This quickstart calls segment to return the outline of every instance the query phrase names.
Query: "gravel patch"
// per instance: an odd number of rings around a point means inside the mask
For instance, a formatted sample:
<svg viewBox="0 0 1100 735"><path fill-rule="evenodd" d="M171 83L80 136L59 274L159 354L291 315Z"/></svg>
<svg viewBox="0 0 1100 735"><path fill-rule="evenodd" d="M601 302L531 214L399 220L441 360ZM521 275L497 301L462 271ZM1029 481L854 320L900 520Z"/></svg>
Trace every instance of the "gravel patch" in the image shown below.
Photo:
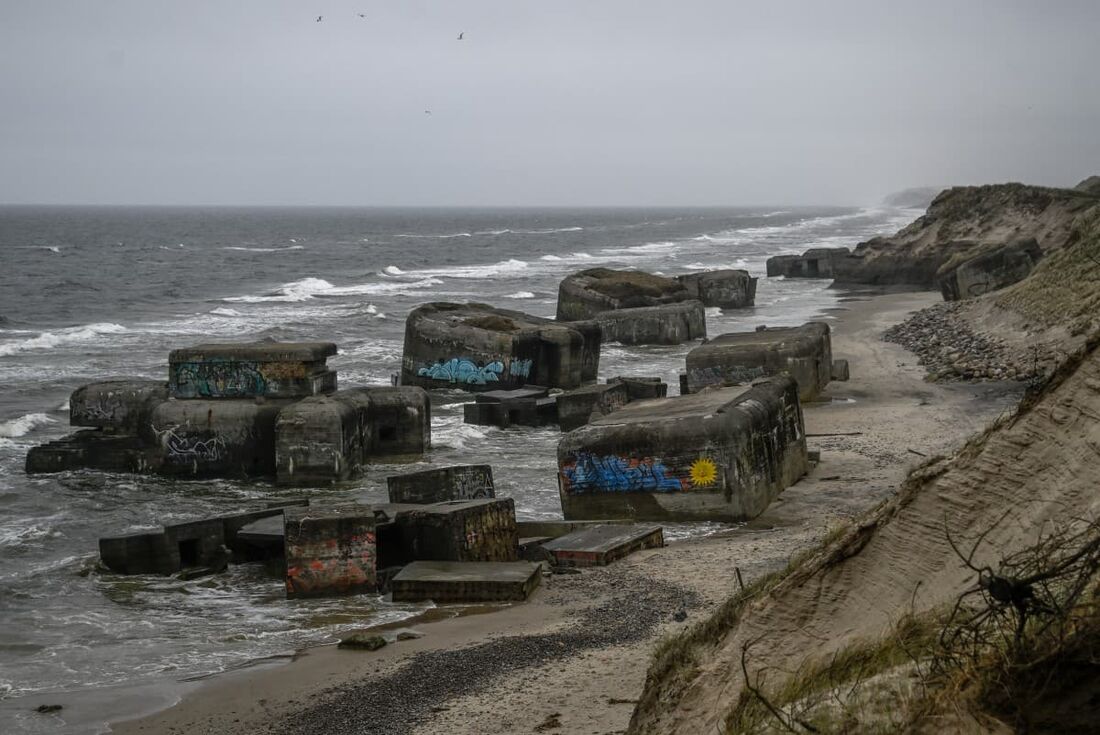
<svg viewBox="0 0 1100 735"><path fill-rule="evenodd" d="M568 577L557 577L546 602L563 605L583 594L604 596L610 588L614 595L581 612L567 629L549 634L505 636L462 649L417 653L395 672L329 690L318 703L287 717L281 732L297 735L358 733L385 734L407 732L424 722L450 698L476 693L501 678L525 669L573 656L582 651L638 642L654 635L659 624L672 620L675 613L701 605L697 593L626 570L599 569Z"/></svg>

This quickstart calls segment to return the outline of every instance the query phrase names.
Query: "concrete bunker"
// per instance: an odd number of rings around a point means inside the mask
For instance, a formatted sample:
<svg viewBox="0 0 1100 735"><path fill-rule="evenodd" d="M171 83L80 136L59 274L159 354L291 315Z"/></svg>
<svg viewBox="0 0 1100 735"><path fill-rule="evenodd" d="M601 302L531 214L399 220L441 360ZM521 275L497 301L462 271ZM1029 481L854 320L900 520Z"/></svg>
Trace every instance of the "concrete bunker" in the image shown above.
<svg viewBox="0 0 1100 735"><path fill-rule="evenodd" d="M29 450L26 462L27 473L90 469L121 472L147 472L190 477L275 477L280 484L328 483L352 477L374 458L420 455L430 447L430 403L426 392L416 387L370 387L336 391L336 373L325 366L325 359L337 351L333 343L256 343L205 345L173 351L169 358L169 382L117 379L81 386L70 397L71 424L94 427Z"/></svg>
<svg viewBox="0 0 1100 735"><path fill-rule="evenodd" d="M707 390L695 395L637 402L564 436L558 444L559 490L565 519L629 519L661 521L740 521L758 516L783 489L798 480L807 471L807 451L797 384L789 376L779 376L748 387Z"/></svg>
<svg viewBox="0 0 1100 735"><path fill-rule="evenodd" d="M411 311L407 317L401 376L401 385L429 388L457 388L470 391L505 390L531 385L569 389L595 380L598 369L600 342L599 327L593 323L565 324L479 303L461 304L438 302L423 305Z"/></svg>
<svg viewBox="0 0 1100 735"><path fill-rule="evenodd" d="M626 344L676 344L705 336L706 323L703 303L692 297L691 291L679 280L637 271L596 268L579 272L566 277L560 283L556 318L561 322L595 320L599 325L605 342L614 341Z"/></svg>
<svg viewBox="0 0 1100 735"><path fill-rule="evenodd" d="M823 322L809 322L798 327L763 328L755 331L723 334L691 350L686 357L686 387L688 393L695 393L706 387L744 384L763 377L787 373L797 381L800 399L804 401L814 400L830 381L833 369L829 326Z"/></svg>
<svg viewBox="0 0 1100 735"><path fill-rule="evenodd" d="M847 259L853 254L848 248L840 247L838 248L812 248L799 255L795 254L774 256L766 260L766 273L768 277L835 279L839 276Z"/></svg>
<svg viewBox="0 0 1100 735"><path fill-rule="evenodd" d="M746 270L722 269L681 275L676 278L687 290L691 298L700 301L705 307L717 307L725 309L744 308L754 305L758 278L749 275Z"/></svg>
<svg viewBox="0 0 1100 735"><path fill-rule="evenodd" d="M495 489L491 465L459 465L428 470L387 477L388 498L391 503L432 503L458 500L495 499Z"/></svg>
<svg viewBox="0 0 1100 735"><path fill-rule="evenodd" d="M956 257L944 264L935 275L945 301L953 301L975 297L1003 288L1026 278L1042 256L1042 251L1035 238L1024 238L998 246L981 249L977 252Z"/></svg>

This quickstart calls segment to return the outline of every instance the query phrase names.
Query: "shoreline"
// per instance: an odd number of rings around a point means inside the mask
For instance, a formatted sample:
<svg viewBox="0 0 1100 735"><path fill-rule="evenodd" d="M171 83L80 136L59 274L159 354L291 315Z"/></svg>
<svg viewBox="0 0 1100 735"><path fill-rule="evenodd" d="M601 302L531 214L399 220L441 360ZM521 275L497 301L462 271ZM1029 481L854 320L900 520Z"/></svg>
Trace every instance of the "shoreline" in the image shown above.
<svg viewBox="0 0 1100 735"><path fill-rule="evenodd" d="M862 433L856 436L820 436L809 439L810 448L822 450L822 462L797 484L785 490L763 515L739 528L638 553L605 568L548 578L528 601L482 614L461 614L439 620L410 619L389 628L413 629L423 637L393 643L374 653L339 650L333 644L302 649L287 663L245 667L191 682L175 705L128 720L108 716L112 732L349 732L368 724L371 732L446 731L495 732L530 731L541 725L563 732L619 732L625 728L642 685L653 646L660 637L704 617L735 589L733 566L739 568L746 582L785 566L790 557L811 546L831 529L890 495L921 455L949 451L1015 401L1020 387L1001 383L927 384L913 354L881 340L881 333L913 311L940 301L933 292L892 292L870 295L864 290L844 295L837 310L830 310L834 355L851 360L852 381L830 384L823 401L807 404L804 417L808 434ZM369 694L407 695L411 684L401 673L412 667L433 687L415 693L418 701L371 703ZM632 606L653 611L643 620L628 619L626 630L613 618ZM531 643L564 646L566 650L539 652ZM672 617L686 611L685 623Z"/></svg>

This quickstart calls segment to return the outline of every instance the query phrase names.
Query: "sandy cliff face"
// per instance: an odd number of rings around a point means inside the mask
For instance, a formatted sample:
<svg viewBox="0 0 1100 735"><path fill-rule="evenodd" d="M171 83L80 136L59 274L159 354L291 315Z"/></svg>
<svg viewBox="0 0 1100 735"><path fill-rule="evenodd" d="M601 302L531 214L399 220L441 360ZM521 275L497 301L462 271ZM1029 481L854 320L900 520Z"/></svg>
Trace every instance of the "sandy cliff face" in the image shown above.
<svg viewBox="0 0 1100 735"><path fill-rule="evenodd" d="M1035 238L1044 252L1053 252L1063 247L1070 239L1075 220L1085 211L1100 204L1100 198L1087 185L1082 189L1060 189L1009 183L974 187L955 187L944 191L935 198L924 215L892 236L876 238L857 245L852 254L838 263L837 280L841 282L881 284L913 284L930 288L935 287L937 271L952 258L976 254L986 249L1022 238Z"/></svg>
<svg viewBox="0 0 1100 735"><path fill-rule="evenodd" d="M928 257L956 239L1034 236L1048 253L1026 280L974 302L971 324L983 318L1001 329L1013 322L1022 341L1032 342L1039 333L1059 343L1061 365L1043 387L1034 390L1015 415L990 428L951 457L933 462L913 473L893 500L871 513L775 585L743 602L729 605L713 619L666 646L658 654L631 724L632 733L726 732L726 718L744 690L741 656L743 644L753 640L750 674L770 667L773 685L808 661L823 659L859 640L876 639L906 612L919 613L948 607L975 578L947 544L947 536L970 541L989 530L980 564L991 564L1034 543L1041 530L1071 518L1094 517L1100 509L1100 248L1100 208L1096 201L1058 190L1002 185L953 189L941 194L923 217L901 231L884 249L907 250L913 258Z"/></svg>

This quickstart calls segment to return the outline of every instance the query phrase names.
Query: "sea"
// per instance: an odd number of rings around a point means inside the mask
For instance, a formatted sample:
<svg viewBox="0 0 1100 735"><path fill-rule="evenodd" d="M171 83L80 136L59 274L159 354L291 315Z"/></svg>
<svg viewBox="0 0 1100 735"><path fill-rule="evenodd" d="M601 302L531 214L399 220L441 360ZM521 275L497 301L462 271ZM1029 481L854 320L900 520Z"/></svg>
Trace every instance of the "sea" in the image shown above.
<svg viewBox="0 0 1100 735"><path fill-rule="evenodd" d="M872 236L892 233L919 215L919 211L882 206L869 208L807 207L660 209L150 208L0 207L0 721L5 732L103 732L105 720L172 703L189 681L286 656L306 646L333 642L350 629L414 617L427 606L395 603L375 595L325 600L285 600L282 581L260 565L232 566L227 573L193 580L111 574L97 564L97 538L261 506L266 500L301 497L304 491L260 482L168 480L156 477L82 472L27 476L23 467L28 448L66 435L70 392L85 383L113 377L166 378L169 350L203 342L265 339L334 341L340 350L330 361L341 386L388 385L400 366L405 317L414 306L429 301L478 301L552 318L560 278L589 267L635 268L666 275L738 267L760 277L755 308L707 311L708 334L829 318L839 299L827 280L765 279L766 258L816 247L851 246ZM492 464L498 495L514 498L520 519L561 518L555 460L557 429L498 429L463 424L461 391L433 393L432 450L419 464L373 466L362 478L337 487L307 491L314 500L384 501L386 475L457 463ZM610 343L602 348L600 375L660 376L675 394L688 346L628 347ZM674 540L723 530L718 523L670 526L667 537ZM54 716L33 711L43 703L66 707Z"/></svg>

